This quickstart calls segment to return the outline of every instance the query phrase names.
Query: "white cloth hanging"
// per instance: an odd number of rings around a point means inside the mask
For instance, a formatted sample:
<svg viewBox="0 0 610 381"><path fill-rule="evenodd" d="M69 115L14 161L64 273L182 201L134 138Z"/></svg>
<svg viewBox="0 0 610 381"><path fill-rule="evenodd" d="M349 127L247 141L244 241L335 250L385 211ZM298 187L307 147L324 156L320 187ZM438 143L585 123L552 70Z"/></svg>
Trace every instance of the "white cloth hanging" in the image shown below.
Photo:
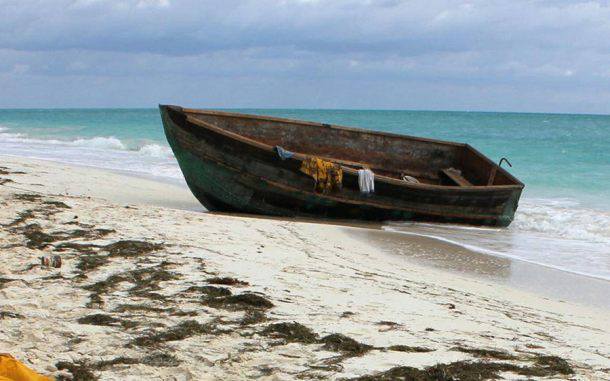
<svg viewBox="0 0 610 381"><path fill-rule="evenodd" d="M368 194L374 192L374 173L369 169L358 169L358 181L361 194L362 193Z"/></svg>

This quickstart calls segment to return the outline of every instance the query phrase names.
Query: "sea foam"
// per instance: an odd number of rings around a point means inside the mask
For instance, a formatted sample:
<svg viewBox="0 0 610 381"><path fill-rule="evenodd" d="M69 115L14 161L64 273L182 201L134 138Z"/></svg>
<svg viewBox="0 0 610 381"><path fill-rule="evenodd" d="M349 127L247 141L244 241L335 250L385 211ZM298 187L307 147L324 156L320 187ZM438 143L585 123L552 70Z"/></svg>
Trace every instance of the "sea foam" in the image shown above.
<svg viewBox="0 0 610 381"><path fill-rule="evenodd" d="M89 138L78 138L71 140L47 139L31 138L22 133L13 133L4 125L0 131L0 152L4 154L57 161L73 164L116 170L134 172L145 175L170 178L183 183L182 175L169 146L152 143L138 144L123 141L113 136L100 136Z"/></svg>
<svg viewBox="0 0 610 381"><path fill-rule="evenodd" d="M388 222L383 228L387 230L412 235L424 236L463 247L469 250L484 254L517 259L587 276L610 280L610 211L589 209L575 200L565 199L543 199L524 196L517 211L514 222L507 228L472 227L463 225L398 222Z"/></svg>

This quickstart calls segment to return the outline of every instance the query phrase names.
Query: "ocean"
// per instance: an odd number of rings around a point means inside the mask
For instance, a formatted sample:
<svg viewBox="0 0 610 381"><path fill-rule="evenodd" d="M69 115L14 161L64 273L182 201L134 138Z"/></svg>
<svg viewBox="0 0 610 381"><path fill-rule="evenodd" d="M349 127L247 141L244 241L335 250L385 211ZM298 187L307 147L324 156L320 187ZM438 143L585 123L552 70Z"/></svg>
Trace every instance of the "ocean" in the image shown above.
<svg viewBox="0 0 610 381"><path fill-rule="evenodd" d="M508 169L526 185L514 222L507 228L480 228L448 225L396 222L385 222L384 229L409 234L428 236L492 255L515 258L575 273L610 280L610 115L594 115L432 111L244 109L235 111L316 121L432 138L469 143L497 162L502 156L508 158L514 167ZM123 171L184 183L180 170L164 137L158 109L38 109L0 110L0 153Z"/></svg>

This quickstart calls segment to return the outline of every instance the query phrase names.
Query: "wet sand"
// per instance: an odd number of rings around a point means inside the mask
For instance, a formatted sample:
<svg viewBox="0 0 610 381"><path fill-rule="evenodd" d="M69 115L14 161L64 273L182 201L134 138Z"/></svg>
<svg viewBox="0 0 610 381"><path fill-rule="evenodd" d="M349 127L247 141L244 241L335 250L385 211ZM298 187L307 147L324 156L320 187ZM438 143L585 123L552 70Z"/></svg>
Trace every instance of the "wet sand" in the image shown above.
<svg viewBox="0 0 610 381"><path fill-rule="evenodd" d="M597 380L610 378L608 311L582 288L581 298L591 299L589 305L538 293L547 286L560 291L558 276L527 264L477 254L432 240L355 227L205 213L189 210L194 201L186 189L141 178L59 164L0 156L0 252L4 265L0 269L0 352L8 352L38 371L53 376L83 374L104 380L144 379L197 380L244 379L375 379L444 374L462 378L539 378ZM40 266L40 255L61 255L63 265L58 269ZM542 280L542 286L528 283L530 276Z"/></svg>
<svg viewBox="0 0 610 381"><path fill-rule="evenodd" d="M567 301L610 311L610 281L580 275L516 259L487 255L469 250L461 246L432 238L396 232L367 229L348 230L356 238L381 248L387 253L402 258L406 261L419 265L429 266L456 274L464 275L505 285L541 295L555 300Z"/></svg>

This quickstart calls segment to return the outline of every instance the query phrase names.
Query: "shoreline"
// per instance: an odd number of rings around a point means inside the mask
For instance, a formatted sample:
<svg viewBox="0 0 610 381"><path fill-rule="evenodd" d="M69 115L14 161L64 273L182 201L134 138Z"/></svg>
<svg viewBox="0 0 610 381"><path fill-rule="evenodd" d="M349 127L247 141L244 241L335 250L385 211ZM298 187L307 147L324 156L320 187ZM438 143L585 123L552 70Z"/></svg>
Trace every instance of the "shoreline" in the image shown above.
<svg viewBox="0 0 610 381"><path fill-rule="evenodd" d="M166 181L150 175L133 172L99 168L90 166L69 164L58 161L0 154L0 160L7 165L15 165L27 167L49 167L49 171L39 171L38 175L39 181L32 183L29 191L39 192L47 194L65 195L96 198L119 204L151 205L183 210L203 211L204 209L185 185L170 180ZM68 176L60 177L54 175L64 172L68 172ZM86 182L78 182L81 177ZM16 184L6 184L11 187ZM164 196L171 193L171 197Z"/></svg>
<svg viewBox="0 0 610 381"><path fill-rule="evenodd" d="M392 231L382 231L383 234L370 230L354 234L354 237L363 241L373 241L375 246L382 248L389 253L393 253L416 265L428 267L480 280L489 281L560 301L566 301L603 310L610 311L610 281L604 279L568 271L541 264L515 258L480 253L456 244L431 237ZM406 248L418 246L414 253L408 253Z"/></svg>
<svg viewBox="0 0 610 381"><path fill-rule="evenodd" d="M557 299L516 288L518 274L539 277L541 272L530 264L516 266L505 258L485 256L434 242L378 230L298 221L215 214L158 206L171 189L172 206L193 204L188 191L136 177L21 158L2 159L0 178L0 225L0 252L6 265L0 271L0 314L4 328L0 334L0 352L8 352L39 372L55 375L85 371L107 381L132 377L152 379L315 379L347 379L390 372L424 372L432 367L475 374L532 377L543 375L559 379L610 379L610 332L607 326L607 310ZM63 264L60 269L39 266L41 255L61 255ZM562 280L546 274L550 283Z"/></svg>
<svg viewBox="0 0 610 381"><path fill-rule="evenodd" d="M306 223L345 228L346 232L364 243L375 242L376 249L382 249L389 253L398 252L413 264L451 272L506 285L547 297L574 302L581 305L610 310L610 280L518 258L479 252L439 237L383 229L383 223L362 221L326 220L251 215L236 213L207 212L191 193L185 183L142 173L68 164L52 160L27 158L17 156L0 154L0 158L14 159L16 163L40 165L50 165L57 169L68 168L76 174L91 177L95 179L111 174L107 179L111 180L106 186L93 188L76 185L69 178L69 183L55 184L55 190L63 186L68 195L99 198L115 203L146 205L206 213L211 215L302 223ZM130 183L137 184L138 192L118 190L121 183ZM402 249L405 244L418 245L415 255L406 253ZM171 198L159 197L171 192ZM426 252L421 252L421 247L426 247ZM47 184L52 182L47 178Z"/></svg>

